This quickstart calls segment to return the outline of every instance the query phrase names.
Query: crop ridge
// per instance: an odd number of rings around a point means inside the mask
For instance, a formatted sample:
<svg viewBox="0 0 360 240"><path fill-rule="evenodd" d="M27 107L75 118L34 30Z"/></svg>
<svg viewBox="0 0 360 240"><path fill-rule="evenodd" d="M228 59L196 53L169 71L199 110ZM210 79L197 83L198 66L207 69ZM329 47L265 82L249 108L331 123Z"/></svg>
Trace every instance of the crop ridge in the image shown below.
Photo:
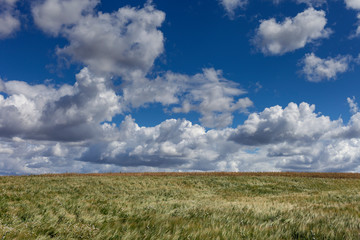
<svg viewBox="0 0 360 240"><path fill-rule="evenodd" d="M264 177L272 177L270 176L279 177L296 177L319 178L335 178L344 179L348 178L353 179L360 179L360 173L349 173L327 172L108 172L106 173L69 173L51 174L27 175L28 176L51 177L82 177L90 176L94 177L99 176L158 176L177 176L181 177L186 176L223 176L228 177L235 176Z"/></svg>

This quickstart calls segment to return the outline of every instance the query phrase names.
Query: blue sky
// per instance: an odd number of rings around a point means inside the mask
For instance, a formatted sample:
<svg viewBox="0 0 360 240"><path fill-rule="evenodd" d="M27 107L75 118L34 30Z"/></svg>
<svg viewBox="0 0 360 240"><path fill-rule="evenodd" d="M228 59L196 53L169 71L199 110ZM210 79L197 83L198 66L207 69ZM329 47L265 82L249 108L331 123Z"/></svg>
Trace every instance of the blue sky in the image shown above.
<svg viewBox="0 0 360 240"><path fill-rule="evenodd" d="M0 174L31 174L55 172L161 171L360 171L360 115L357 104L359 96L360 52L360 0L265 0L171 1L41 0L37 1L15 0L0 0L0 123Z"/></svg>

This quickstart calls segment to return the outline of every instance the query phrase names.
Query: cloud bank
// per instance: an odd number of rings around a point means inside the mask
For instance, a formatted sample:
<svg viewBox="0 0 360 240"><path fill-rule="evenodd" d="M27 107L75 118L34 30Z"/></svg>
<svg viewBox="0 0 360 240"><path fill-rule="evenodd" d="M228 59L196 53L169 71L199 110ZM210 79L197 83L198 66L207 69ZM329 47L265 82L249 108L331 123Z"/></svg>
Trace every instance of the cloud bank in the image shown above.
<svg viewBox="0 0 360 240"><path fill-rule="evenodd" d="M99 122L104 118L98 118L95 109L99 109L100 103L92 102L93 110L88 111L87 119L96 119L91 126L97 130L96 134L83 136L81 128L73 128L72 131L84 137L68 138L60 138L61 141L54 141L49 138L59 140L59 136L56 130L49 132L50 137L38 140L39 132L28 132L28 135L23 135L24 130L1 136L0 157L7 160L2 161L2 174L13 174L72 171L86 172L111 171L235 171L359 171L360 157L360 115L356 110L355 99L348 99L351 110L353 114L348 124L343 124L342 119L332 120L327 116L316 113L314 105L289 103L285 108L278 106L267 108L262 112L250 114L246 121L236 128L230 128L206 130L205 128L184 119L169 119L153 127L140 127L131 116L127 116L119 125L113 123ZM26 129L30 123L18 121L17 126ZM64 118L72 120L69 106ZM84 76L78 75L78 81L87 75L83 69ZM102 113L106 115L111 117L112 113ZM70 92L74 86L68 86ZM7 108L1 107L0 112Z"/></svg>

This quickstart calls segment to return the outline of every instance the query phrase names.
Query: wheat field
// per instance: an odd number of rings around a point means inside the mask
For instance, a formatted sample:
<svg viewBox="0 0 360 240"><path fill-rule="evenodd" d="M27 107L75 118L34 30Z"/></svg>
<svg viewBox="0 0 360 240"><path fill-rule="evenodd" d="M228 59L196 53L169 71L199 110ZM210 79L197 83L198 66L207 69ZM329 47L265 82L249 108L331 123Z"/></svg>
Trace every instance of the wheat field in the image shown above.
<svg viewBox="0 0 360 240"><path fill-rule="evenodd" d="M312 173L111 173L107 174L71 174L28 176L14 176L0 177L0 239L202 239L360 239L360 174Z"/></svg>

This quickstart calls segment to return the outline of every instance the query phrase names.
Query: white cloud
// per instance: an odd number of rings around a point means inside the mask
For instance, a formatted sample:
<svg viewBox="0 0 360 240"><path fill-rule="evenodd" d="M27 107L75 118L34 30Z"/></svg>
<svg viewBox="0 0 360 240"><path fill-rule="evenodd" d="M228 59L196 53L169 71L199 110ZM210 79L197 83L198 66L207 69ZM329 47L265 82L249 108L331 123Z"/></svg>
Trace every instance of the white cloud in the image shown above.
<svg viewBox="0 0 360 240"><path fill-rule="evenodd" d="M265 158L269 161L273 161L275 168L289 171L360 171L360 153L358 149L360 145L360 114L353 115L348 125L343 125L341 119L333 121L328 117L314 113L315 107L304 102L298 106L291 102L287 107L283 109L278 106L267 108L262 112L258 114L255 113L250 115L247 121L237 129L230 139L244 145L256 146L262 150L266 154Z"/></svg>
<svg viewBox="0 0 360 240"><path fill-rule="evenodd" d="M301 152L294 152L290 145L286 148L290 151L281 148L282 154L288 154L278 156L283 158L282 160L277 162L276 167L280 168L284 171L308 171L331 172L360 172L360 153L359 151L360 143L359 139L348 139L344 140L338 139L340 140L335 140L324 143L316 143L311 147L303 148Z"/></svg>
<svg viewBox="0 0 360 240"><path fill-rule="evenodd" d="M49 86L41 85L30 85L24 82L18 81L10 81L6 82L0 81L0 91L10 95L6 98L0 95L0 136L5 137L10 137L17 136L34 139L47 139L52 140L75 141L90 138L97 134L100 122L110 119L115 115L121 112L120 103L120 99L111 87L110 82L105 78L96 76L89 72L87 68L85 68L76 76L77 80L74 86L64 85L58 89Z"/></svg>
<svg viewBox="0 0 360 240"><path fill-rule="evenodd" d="M351 8L356 10L360 10L360 1L358 0L345 0L345 5L346 3L347 8Z"/></svg>
<svg viewBox="0 0 360 240"><path fill-rule="evenodd" d="M32 13L34 18L35 24L39 27L44 31L56 36L65 27L70 25L75 24L85 15L92 12L94 7L99 3L99 0L45 0L33 3L32 8Z"/></svg>
<svg viewBox="0 0 360 240"><path fill-rule="evenodd" d="M199 119L203 125L209 127L225 127L231 124L233 118L232 113L236 111L241 111L246 112L248 107L253 105L252 101L248 98L241 98L235 101L235 97L247 93L243 90L239 89L235 83L227 80L222 77L222 72L211 69L204 69L204 73L195 75L190 81L195 84L190 88L189 93L185 93L181 108L174 108L173 111L186 113L192 110L198 111L202 114L202 118Z"/></svg>
<svg viewBox="0 0 360 240"><path fill-rule="evenodd" d="M164 13L155 9L150 4L141 9L126 7L121 8L116 12L111 14L103 13L98 13L97 16L87 16L83 18L74 26L65 30L64 34L70 42L69 46L56 50L58 54L71 56L73 60L82 62L89 66L93 71L105 73L110 73L126 77L129 74L134 75L145 75L152 66L156 58L162 53L164 48L163 43L164 40L162 32L157 29L163 22L165 17Z"/></svg>
<svg viewBox="0 0 360 240"><path fill-rule="evenodd" d="M281 55L285 53L290 52L303 47L308 43L312 42L317 39L326 38L331 34L331 30L325 27L327 20L325 17L325 12L321 10L319 11L312 8L309 8L293 18L287 18L282 22L278 23L274 18L267 20L263 20L256 32L254 43L264 54L275 55Z"/></svg>
<svg viewBox="0 0 360 240"><path fill-rule="evenodd" d="M356 30L355 33L350 36L350 38L358 37L360 34L360 13L358 13L357 16L358 21L357 24L358 25Z"/></svg>
<svg viewBox="0 0 360 240"><path fill-rule="evenodd" d="M359 111L358 105L355 101L355 97L354 96L351 98L348 97L347 100L348 103L350 108L351 113L355 114L356 113Z"/></svg>
<svg viewBox="0 0 360 240"><path fill-rule="evenodd" d="M333 132L331 136L348 139L356 138L360 138L360 113L358 112L356 112L356 113L352 115L348 124L340 129L337 129L337 130Z"/></svg>
<svg viewBox="0 0 360 240"><path fill-rule="evenodd" d="M237 8L242 8L246 6L248 2L247 0L220 0L220 2L230 17L233 17L234 15L234 13Z"/></svg>
<svg viewBox="0 0 360 240"><path fill-rule="evenodd" d="M210 68L208 69L203 69L203 72L192 76L167 72L164 76L160 76L153 80L142 78L135 79L130 83L125 84L123 87L124 101L129 103L134 107L138 107L150 102L158 102L166 106L170 106L172 111L176 113L187 113L191 111L199 112L202 116L200 120L203 125L207 127L212 127L221 128L230 125L232 122L234 112L247 112L247 109L253 105L252 101L248 98L237 98L247 92L243 90L237 84L224 78L221 71Z"/></svg>
<svg viewBox="0 0 360 240"><path fill-rule="evenodd" d="M94 72L104 74L108 74L120 76L125 79L144 76L153 65L154 61L164 51L164 38L162 32L158 30L165 18L164 12L155 9L150 3L146 3L143 8L134 8L125 6L112 13L95 12L94 8L99 1L97 0L79 0L81 1L69 0L64 1L56 0L47 0L33 5L32 12L36 23L41 29L54 35L62 34L69 42L69 45L62 48L58 48L56 51L59 56L69 57L73 60L84 64Z"/></svg>
<svg viewBox="0 0 360 240"><path fill-rule="evenodd" d="M0 0L0 38L6 38L10 36L20 28L20 22L17 11L16 12L15 7L17 0Z"/></svg>
<svg viewBox="0 0 360 240"><path fill-rule="evenodd" d="M0 38L5 38L9 36L17 30L19 29L20 25L20 21L15 17L9 13L0 13Z"/></svg>
<svg viewBox="0 0 360 240"><path fill-rule="evenodd" d="M275 106L270 108L266 108L263 112L250 114L248 118L243 125L239 126L236 133L232 136L232 140L245 145L258 145L275 144L281 142L294 142L299 141L305 143L310 143L319 139L325 133L338 126L340 122L336 121L331 121L329 117L319 116L314 111L316 106L305 103L301 103L299 106L294 103L290 103L285 109L279 106Z"/></svg>
<svg viewBox="0 0 360 240"><path fill-rule="evenodd" d="M346 7L349 9L353 9L359 11L360 9L360 1L358 0L345 0ZM358 13L357 16L358 19L356 32L351 35L350 34L350 38L356 37L360 35L360 27L359 23L360 17L360 13Z"/></svg>
<svg viewBox="0 0 360 240"><path fill-rule="evenodd" d="M306 54L305 58L303 61L303 67L302 71L305 75L308 81L315 82L319 82L325 80L336 79L337 75L344 72L348 71L350 62L354 59L348 55L344 56L340 56L333 58L322 59L314 55L314 53L310 54Z"/></svg>

